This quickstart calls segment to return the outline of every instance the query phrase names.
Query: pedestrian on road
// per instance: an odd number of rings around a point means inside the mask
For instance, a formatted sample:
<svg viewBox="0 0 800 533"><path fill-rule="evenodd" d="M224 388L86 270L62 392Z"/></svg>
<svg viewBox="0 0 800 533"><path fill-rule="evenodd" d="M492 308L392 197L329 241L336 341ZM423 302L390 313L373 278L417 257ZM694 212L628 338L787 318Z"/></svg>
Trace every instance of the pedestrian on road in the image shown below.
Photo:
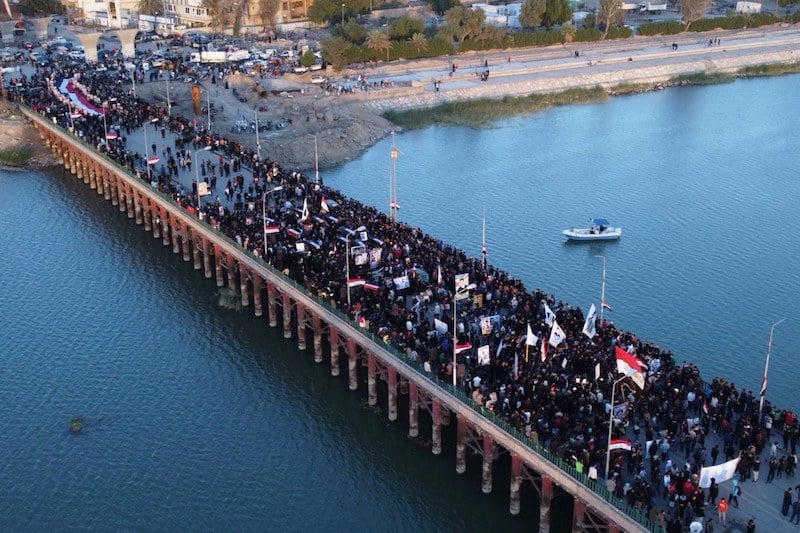
<svg viewBox="0 0 800 533"><path fill-rule="evenodd" d="M770 459L769 466L767 483L771 483L773 481L778 464L777 460L774 456Z"/></svg>
<svg viewBox="0 0 800 533"><path fill-rule="evenodd" d="M709 489L708 502L712 505L716 505L716 499L719 494L719 487L716 482L715 478L711 478Z"/></svg>
<svg viewBox="0 0 800 533"><path fill-rule="evenodd" d="M712 518L709 518L704 527L703 532L704 533L713 533L714 529L713 520Z"/></svg>
<svg viewBox="0 0 800 533"><path fill-rule="evenodd" d="M752 478L754 482L758 481L761 462L760 457L756 456L754 459L752 466Z"/></svg>
<svg viewBox="0 0 800 533"><path fill-rule="evenodd" d="M756 527L754 518L751 518L747 521L746 526L746 533L754 533Z"/></svg>
<svg viewBox="0 0 800 533"><path fill-rule="evenodd" d="M792 514L790 518L790 523L794 523L800 525L800 500L796 500L792 505ZM795 522L795 518L797 521Z"/></svg>
<svg viewBox="0 0 800 533"><path fill-rule="evenodd" d="M727 526L726 525L726 518L728 507L728 503L724 497L719 500L717 507L719 519L723 527Z"/></svg>
<svg viewBox="0 0 800 533"><path fill-rule="evenodd" d="M782 512L783 516L788 516L788 512L792 504L792 488L790 487L785 490L783 497L783 500L781 512Z"/></svg>
<svg viewBox="0 0 800 533"><path fill-rule="evenodd" d="M711 451L712 465L715 465L719 454L719 445L715 444L712 449Z"/></svg>
<svg viewBox="0 0 800 533"><path fill-rule="evenodd" d="M737 479L734 479L730 490L728 502L735 504L735 507L739 508L739 503L738 498L741 494L741 488L738 483Z"/></svg>

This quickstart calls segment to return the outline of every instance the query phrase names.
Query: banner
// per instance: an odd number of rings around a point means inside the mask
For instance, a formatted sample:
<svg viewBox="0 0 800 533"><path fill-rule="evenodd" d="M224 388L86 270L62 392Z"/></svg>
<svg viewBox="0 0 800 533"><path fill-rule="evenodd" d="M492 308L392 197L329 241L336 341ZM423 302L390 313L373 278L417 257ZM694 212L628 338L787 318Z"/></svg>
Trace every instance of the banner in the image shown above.
<svg viewBox="0 0 800 533"><path fill-rule="evenodd" d="M480 326L482 335L486 336L491 334L493 328L492 323L491 317L485 316L480 318Z"/></svg>
<svg viewBox="0 0 800 533"><path fill-rule="evenodd" d="M459 274L455 276L455 291L458 292L465 290L469 284L469 275L465 273L466 274Z"/></svg>
<svg viewBox="0 0 800 533"><path fill-rule="evenodd" d="M410 287L410 283L409 279L407 275L396 277L393 279L395 286L396 290L401 290L406 289Z"/></svg>
<svg viewBox="0 0 800 533"><path fill-rule="evenodd" d="M488 365L490 362L490 350L488 345L485 345L478 348L477 352L478 360L479 365Z"/></svg>
<svg viewBox="0 0 800 533"><path fill-rule="evenodd" d="M448 327L446 323L442 321L437 318L434 318L434 323L436 332L441 335L443 335L447 333L448 329Z"/></svg>
<svg viewBox="0 0 800 533"><path fill-rule="evenodd" d="M699 483L699 487L704 488L709 488L711 484L711 478L714 478L717 484L724 482L733 478L736 472L740 458L736 458L725 463L708 467L701 468Z"/></svg>

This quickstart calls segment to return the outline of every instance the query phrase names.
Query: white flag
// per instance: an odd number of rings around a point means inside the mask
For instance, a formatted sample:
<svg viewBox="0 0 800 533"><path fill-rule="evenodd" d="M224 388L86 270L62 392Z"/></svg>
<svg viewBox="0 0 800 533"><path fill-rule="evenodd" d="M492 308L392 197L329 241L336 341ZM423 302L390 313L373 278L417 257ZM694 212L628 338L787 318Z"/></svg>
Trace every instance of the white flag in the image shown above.
<svg viewBox="0 0 800 533"><path fill-rule="evenodd" d="M443 335L447 333L448 329L448 328L447 324L443 321L439 320L438 318L434 318L434 321L435 329L438 334Z"/></svg>
<svg viewBox="0 0 800 533"><path fill-rule="evenodd" d="M211 193L208 188L208 184L204 182L198 182L197 185L197 191L199 196L207 196L211 194Z"/></svg>
<svg viewBox="0 0 800 533"><path fill-rule="evenodd" d="M309 217L309 213L307 201L307 196L304 200L303 206L302 213L300 220L301 223L306 221Z"/></svg>
<svg viewBox="0 0 800 533"><path fill-rule="evenodd" d="M595 380L596 382L599 378L601 373L600 363L597 363L595 366Z"/></svg>
<svg viewBox="0 0 800 533"><path fill-rule="evenodd" d="M437 283L438 285L442 285L442 273L441 264L440 264L438 265L437 266Z"/></svg>
<svg viewBox="0 0 800 533"><path fill-rule="evenodd" d="M596 335L596 329L595 325L596 317L596 309L594 304L591 304L590 309L588 314L582 331L589 339L593 339Z"/></svg>
<svg viewBox="0 0 800 533"><path fill-rule="evenodd" d="M699 485L702 488L709 488L711 483L711 478L715 478L716 483L718 484L733 478L736 472L740 458L736 458L727 462L717 465L701 468L700 474Z"/></svg>
<svg viewBox="0 0 800 533"><path fill-rule="evenodd" d="M526 345L531 346L535 346L538 341L538 337L533 333L531 328L529 324L527 326Z"/></svg>
<svg viewBox="0 0 800 533"><path fill-rule="evenodd" d="M490 352L489 345L485 345L478 348L477 352L478 360L479 365L488 365L490 362Z"/></svg>
<svg viewBox="0 0 800 533"><path fill-rule="evenodd" d="M554 321L552 325L551 332L549 340L549 344L554 347L558 346L565 341L566 337L565 333L555 321Z"/></svg>
<svg viewBox="0 0 800 533"><path fill-rule="evenodd" d="M555 313L551 310L547 304L547 303L544 304L545 316L545 321L548 326L552 326L554 322L556 317Z"/></svg>

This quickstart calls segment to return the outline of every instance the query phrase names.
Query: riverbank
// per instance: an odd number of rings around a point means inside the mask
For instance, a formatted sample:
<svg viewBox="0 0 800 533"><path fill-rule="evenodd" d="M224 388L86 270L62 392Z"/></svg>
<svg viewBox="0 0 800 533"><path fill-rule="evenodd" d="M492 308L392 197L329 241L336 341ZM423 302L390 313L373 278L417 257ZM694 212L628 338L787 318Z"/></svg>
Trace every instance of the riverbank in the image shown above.
<svg viewBox="0 0 800 533"><path fill-rule="evenodd" d="M23 168L32 169L42 169L53 165L57 162L51 152L44 147L36 131L14 107L5 102L0 102L0 129L3 133L0 137L0 168L11 170Z"/></svg>

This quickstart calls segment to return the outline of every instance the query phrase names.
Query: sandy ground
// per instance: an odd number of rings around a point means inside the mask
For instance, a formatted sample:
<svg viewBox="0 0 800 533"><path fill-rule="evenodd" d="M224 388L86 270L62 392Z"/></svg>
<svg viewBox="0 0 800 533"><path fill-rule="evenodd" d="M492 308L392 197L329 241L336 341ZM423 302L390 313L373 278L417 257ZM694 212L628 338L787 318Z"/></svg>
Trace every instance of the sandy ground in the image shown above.
<svg viewBox="0 0 800 533"><path fill-rule="evenodd" d="M32 152L32 156L25 168L41 168L57 164L56 158L44 145L36 130L25 121L23 116L5 102L0 102L0 130L2 134L0 138L0 150L19 148L27 149Z"/></svg>

